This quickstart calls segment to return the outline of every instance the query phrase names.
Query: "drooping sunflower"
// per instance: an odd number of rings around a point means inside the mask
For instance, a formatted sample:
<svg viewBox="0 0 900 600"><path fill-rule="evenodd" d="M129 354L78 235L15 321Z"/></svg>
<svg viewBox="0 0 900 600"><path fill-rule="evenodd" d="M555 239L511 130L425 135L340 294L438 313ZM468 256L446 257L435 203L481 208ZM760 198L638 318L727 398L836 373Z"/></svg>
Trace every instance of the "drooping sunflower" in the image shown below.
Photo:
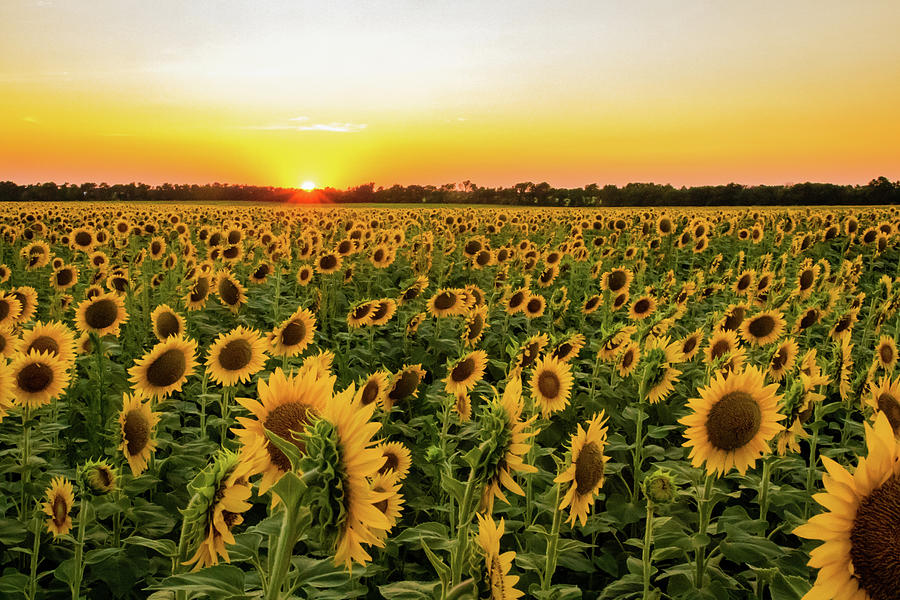
<svg viewBox="0 0 900 600"><path fill-rule="evenodd" d="M545 356L536 363L530 382L531 395L540 408L542 413L545 418L551 414L565 408L568 404L573 382L570 365L551 356Z"/></svg>
<svg viewBox="0 0 900 600"><path fill-rule="evenodd" d="M360 404L364 406L372 403L381 404L388 390L388 381L390 374L384 371L376 371L367 377L365 381L361 383L358 391Z"/></svg>
<svg viewBox="0 0 900 600"><path fill-rule="evenodd" d="M188 311L195 311L200 310L205 306L210 294L211 284L211 280L208 275L203 274L197 276L192 282L190 290L183 298L186 307Z"/></svg>
<svg viewBox="0 0 900 600"><path fill-rule="evenodd" d="M785 321L782 314L776 310L770 310L758 314L743 321L739 329L742 339L748 343L763 346L770 344L779 338L784 330L785 325Z"/></svg>
<svg viewBox="0 0 900 600"><path fill-rule="evenodd" d="M619 325L601 340L600 347L597 354L598 359L606 361L610 360L617 356L625 344L636 331L636 327L632 326L623 326Z"/></svg>
<svg viewBox="0 0 900 600"><path fill-rule="evenodd" d="M414 300L427 288L429 281L426 276L418 276L415 281L405 288L397 298L397 302L401 306Z"/></svg>
<svg viewBox="0 0 900 600"><path fill-rule="evenodd" d="M128 463L134 477L138 477L147 468L151 455L156 448L155 429L160 417L158 413L152 412L149 402L144 403L138 395L124 394L123 399L123 406L120 412L118 420L120 427L121 442L118 449L122 451Z"/></svg>
<svg viewBox="0 0 900 600"><path fill-rule="evenodd" d="M524 421L521 417L523 407L521 378L513 377L507 383L502 396L495 395L485 409L480 420L480 427L482 440L493 442L492 451L484 458L482 475L486 483L481 499L480 509L488 514L492 512L495 499L508 503L502 488L524 497L524 492L512 477L516 472L535 473L537 468L524 462L538 429L529 431L536 418L536 414Z"/></svg>
<svg viewBox="0 0 900 600"><path fill-rule="evenodd" d="M33 350L29 352L16 354L9 366L9 371L12 384L11 389L12 396L19 404L34 408L48 404L60 395L67 385L70 377L65 364L59 358L47 351Z"/></svg>
<svg viewBox="0 0 900 600"><path fill-rule="evenodd" d="M54 539L69 532L73 525L70 512L74 504L74 494L72 482L64 477L60 476L52 479L51 484L45 491L47 500L42 503L43 513L50 518L45 522L49 532L53 533Z"/></svg>
<svg viewBox="0 0 900 600"><path fill-rule="evenodd" d="M184 318L167 304L161 304L155 308L151 314L151 318L154 334L158 340L162 341L169 337L184 335L186 326Z"/></svg>
<svg viewBox="0 0 900 600"><path fill-rule="evenodd" d="M859 457L857 466L853 474L831 458L820 456L827 473L823 477L824 492L812 497L829 511L814 516L794 530L793 534L806 539L821 540L825 543L811 551L808 566L819 569L817 580L806 597L871 600L893 599L897 597L897 574L900 570L896 548L896 532L900 526L900 460L900 447L886 415L882 413L877 415L874 426L864 423L868 457Z"/></svg>
<svg viewBox="0 0 900 600"><path fill-rule="evenodd" d="M678 342L672 342L668 336L650 338L645 342L644 353L643 383L647 399L653 404L664 401L674 389L674 385L678 380L682 372L673 365L681 361Z"/></svg>
<svg viewBox="0 0 900 600"><path fill-rule="evenodd" d="M515 355L513 369L525 369L533 365L549 342L549 337L545 334L537 334L525 340L519 347Z"/></svg>
<svg viewBox="0 0 900 600"><path fill-rule="evenodd" d="M197 363L196 358L197 343L189 338L179 336L168 338L158 343L129 369L130 381L135 387L136 395L148 398L167 398L172 392L179 391L186 380L192 374Z"/></svg>
<svg viewBox="0 0 900 600"><path fill-rule="evenodd" d="M755 464L756 459L769 451L769 442L781 429L779 422L785 417L777 411L781 397L776 394L777 384L766 385L763 373L752 366L738 372L718 373L708 386L699 390L700 397L689 399L688 406L693 412L678 421L687 426L685 447L691 447L690 456L693 467L699 467L705 463L707 474L723 475L735 467L742 475Z"/></svg>
<svg viewBox="0 0 900 600"><path fill-rule="evenodd" d="M873 381L870 385L870 393L867 403L875 409L876 413L882 413L886 416L895 435L900 439L900 376L892 380L887 376L883 376L877 386Z"/></svg>
<svg viewBox="0 0 900 600"><path fill-rule="evenodd" d="M371 479L371 488L377 497L384 498L374 504L387 518L389 523L389 528L380 531L380 536L383 540L397 523L400 517L404 500L401 492L401 482L396 473L390 470L380 470Z"/></svg>
<svg viewBox="0 0 900 600"><path fill-rule="evenodd" d="M406 365L391 377L387 393L384 398L384 406L386 411L390 411L395 404L408 399L416 397L418 387L426 373L419 363L414 365Z"/></svg>
<svg viewBox="0 0 900 600"><path fill-rule="evenodd" d="M448 373L445 379L443 379L447 393L453 395L461 393L465 394L469 392L483 376L487 363L487 353L482 350L477 350L469 353L455 362L452 366L448 368Z"/></svg>
<svg viewBox="0 0 900 600"><path fill-rule="evenodd" d="M216 383L225 386L233 386L240 382L246 382L265 365L266 357L266 343L255 329L239 326L230 332L219 335L209 348L206 363L210 379Z"/></svg>
<svg viewBox="0 0 900 600"><path fill-rule="evenodd" d="M773 353L767 368L769 374L775 382L780 381L794 366L799 349L797 342L792 338L788 338L782 341Z"/></svg>
<svg viewBox="0 0 900 600"><path fill-rule="evenodd" d="M504 535L505 524L502 516L498 526L489 514L485 515L477 514L478 522L478 542L485 560L485 568L491 600L515 600L525 593L515 588L519 580L519 576L510 576L509 572L516 555L515 550L500 554L500 538Z"/></svg>
<svg viewBox="0 0 900 600"><path fill-rule="evenodd" d="M120 326L126 321L128 317L122 296L108 292L83 301L76 307L76 328L85 333L94 333L101 337L108 335L118 336Z"/></svg>
<svg viewBox="0 0 900 600"><path fill-rule="evenodd" d="M574 525L576 519L580 520L582 527L586 525L587 517L597 494L604 481L605 465L609 458L604 452L607 441L606 415L602 411L593 416L587 423L586 431L579 422L576 434L571 435L570 448L571 456L568 467L555 478L554 482L567 487L559 507L559 511L569 507L569 517L566 521Z"/></svg>
<svg viewBox="0 0 900 600"><path fill-rule="evenodd" d="M596 311L600 307L601 297L598 295L592 295L586 299L582 309L582 314L590 314Z"/></svg>
<svg viewBox="0 0 900 600"><path fill-rule="evenodd" d="M891 371L897 362L897 350L896 343L893 338L887 335L882 335L875 349L875 361L880 368L887 372Z"/></svg>
<svg viewBox="0 0 900 600"><path fill-rule="evenodd" d="M49 353L59 359L67 369L71 367L75 359L76 353L76 347L74 334L63 322L53 322L43 323L38 321L32 329L23 332L18 343L18 352L27 354L33 351Z"/></svg>
<svg viewBox="0 0 900 600"><path fill-rule="evenodd" d="M316 319L312 312L299 306L296 311L267 335L272 354L279 356L293 357L301 354L313 340L316 329Z"/></svg>
<svg viewBox="0 0 900 600"><path fill-rule="evenodd" d="M238 403L252 413L253 418L241 417L236 418L241 428L232 430L241 440L244 446L250 448L261 442L267 453L267 459L261 469L262 477L259 483L259 493L264 495L279 478L292 468L289 459L280 449L269 441L265 433L267 429L285 440L293 442L301 452L305 452L305 444L296 436L305 432L308 425L321 414L327 401L333 394L333 388L336 380L334 376L318 377L310 370L288 376L278 367L267 380L260 379L257 384L258 401L247 398L235 398Z"/></svg>
<svg viewBox="0 0 900 600"><path fill-rule="evenodd" d="M401 442L382 442L376 447L381 451L385 458L385 463L379 468L379 473L386 473L391 470L399 480L403 480L409 472L412 463L410 451Z"/></svg>
<svg viewBox="0 0 900 600"><path fill-rule="evenodd" d="M242 306L246 303L247 299L244 287L236 278L233 274L227 271L221 271L216 280L216 288L217 294L221 302L232 312L236 314Z"/></svg>

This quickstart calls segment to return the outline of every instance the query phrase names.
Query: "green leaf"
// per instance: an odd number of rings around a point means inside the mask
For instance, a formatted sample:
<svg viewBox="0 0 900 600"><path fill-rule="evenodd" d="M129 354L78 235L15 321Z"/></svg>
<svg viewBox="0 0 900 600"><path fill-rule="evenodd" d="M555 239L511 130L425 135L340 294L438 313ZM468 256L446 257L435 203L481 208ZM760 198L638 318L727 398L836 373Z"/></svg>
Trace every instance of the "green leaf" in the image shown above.
<svg viewBox="0 0 900 600"><path fill-rule="evenodd" d="M76 576L75 572L76 568L74 557L61 562L54 572L54 576L59 580L71 586L74 582Z"/></svg>
<svg viewBox="0 0 900 600"><path fill-rule="evenodd" d="M785 575L776 572L770 586L773 598L789 600L799 599L809 591L811 585L808 579L801 577Z"/></svg>
<svg viewBox="0 0 900 600"><path fill-rule="evenodd" d="M436 555L431 550L423 538L420 538L421 545L428 559L438 574L439 578L444 586L448 585L451 579L451 569Z"/></svg>
<svg viewBox="0 0 900 600"><path fill-rule="evenodd" d="M395 583L379 586L379 591L385 599L392 600L432 600L437 586L440 585L437 581L428 583L424 582L410 581L403 581Z"/></svg>
<svg viewBox="0 0 900 600"><path fill-rule="evenodd" d="M300 507L300 503L306 489L306 485L297 474L292 471L284 474L280 478L272 487L272 492L278 496L284 504L286 510L298 511Z"/></svg>
<svg viewBox="0 0 900 600"><path fill-rule="evenodd" d="M201 593L206 594L211 598L226 598L244 595L244 574L242 570L234 566L228 565L215 565L193 573L179 574L168 577L161 582L148 588L154 590L179 590L191 593Z"/></svg>
<svg viewBox="0 0 900 600"><path fill-rule="evenodd" d="M266 428L265 431L266 435L271 443L272 443L286 455L290 462L293 470L299 470L301 459L302 461L302 456L298 447L293 442L281 437Z"/></svg>
<svg viewBox="0 0 900 600"><path fill-rule="evenodd" d="M85 565L90 565L102 562L114 556L121 554L124 551L120 548L100 548L91 550L85 553L84 560Z"/></svg>
<svg viewBox="0 0 900 600"><path fill-rule="evenodd" d="M164 556L169 557L175 556L177 549L175 542L169 539L154 540L139 536L131 536L122 541L123 543L145 547L153 550Z"/></svg>
<svg viewBox="0 0 900 600"><path fill-rule="evenodd" d="M23 590L25 590L29 582L29 577L24 574L16 572L12 572L3 575L0 579L0 597L7 598L15 598L24 597Z"/></svg>
<svg viewBox="0 0 900 600"><path fill-rule="evenodd" d="M296 567L297 581L314 588L325 589L339 587L351 581L351 576L342 565L337 567L331 559L316 559L304 556L292 558L292 564Z"/></svg>
<svg viewBox="0 0 900 600"><path fill-rule="evenodd" d="M725 558L739 564L765 565L778 558L784 553L781 547L765 537L749 535L740 528L729 528L727 538L720 543L720 549Z"/></svg>
<svg viewBox="0 0 900 600"><path fill-rule="evenodd" d="M443 475L440 482L442 488L446 491L456 500L457 504L461 504L464 499L465 495L466 484L463 483L448 475Z"/></svg>

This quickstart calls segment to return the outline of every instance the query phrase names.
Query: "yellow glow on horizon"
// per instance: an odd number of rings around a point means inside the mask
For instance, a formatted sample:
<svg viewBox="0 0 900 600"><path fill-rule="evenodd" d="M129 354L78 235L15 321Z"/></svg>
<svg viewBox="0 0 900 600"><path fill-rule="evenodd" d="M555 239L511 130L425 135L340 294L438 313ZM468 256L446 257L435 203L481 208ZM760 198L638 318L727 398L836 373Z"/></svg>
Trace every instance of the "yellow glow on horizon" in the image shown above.
<svg viewBox="0 0 900 600"><path fill-rule="evenodd" d="M317 188L316 183L310 180L305 180L307 181L303 181L299 188L305 191L311 191Z"/></svg>

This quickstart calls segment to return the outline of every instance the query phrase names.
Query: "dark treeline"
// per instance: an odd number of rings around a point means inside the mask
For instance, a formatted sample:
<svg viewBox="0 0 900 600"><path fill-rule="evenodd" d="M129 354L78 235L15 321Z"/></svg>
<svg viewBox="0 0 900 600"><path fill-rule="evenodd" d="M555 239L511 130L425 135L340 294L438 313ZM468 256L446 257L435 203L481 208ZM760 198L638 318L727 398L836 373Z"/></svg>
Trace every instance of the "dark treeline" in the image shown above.
<svg viewBox="0 0 900 600"><path fill-rule="evenodd" d="M344 190L329 188L308 192L290 188L222 184L192 185L165 184L158 186L134 183L114 185L87 183L81 185L46 183L19 185L12 182L0 182L0 202L39 201L57 202L82 201L268 202L453 204L484 204L532 206L602 206L606 207L693 206L856 205L900 203L900 182L880 177L865 185L845 186L823 183L804 183L780 186L746 186L733 183L717 186L681 187L648 183L630 183L622 187L592 184L581 188L554 188L547 183L520 183L508 188L480 187L470 181L439 186L397 185L386 188L369 183Z"/></svg>

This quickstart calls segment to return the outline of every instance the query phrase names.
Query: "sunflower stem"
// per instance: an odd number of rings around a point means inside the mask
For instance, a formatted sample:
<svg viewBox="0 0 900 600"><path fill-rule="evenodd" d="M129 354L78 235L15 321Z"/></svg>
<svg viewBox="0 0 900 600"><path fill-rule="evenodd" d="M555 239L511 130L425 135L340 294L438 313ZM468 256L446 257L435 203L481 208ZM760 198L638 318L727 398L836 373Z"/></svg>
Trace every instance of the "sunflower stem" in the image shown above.
<svg viewBox="0 0 900 600"><path fill-rule="evenodd" d="M548 541L544 572L541 581L541 591L549 591L553 575L556 569L558 557L558 544L563 512L559 507L561 496L561 484L556 484L556 499L554 505L554 513L552 527Z"/></svg>
<svg viewBox="0 0 900 600"><path fill-rule="evenodd" d="M275 285L275 294L273 304L273 320L276 327L279 322L279 313L280 291L281 278L280 267L276 266L274 267Z"/></svg>
<svg viewBox="0 0 900 600"><path fill-rule="evenodd" d="M296 540L296 526L298 514L294 511L288 510L285 504L283 512L283 518L280 532L277 541L265 596L265 600L280 600L282 596L282 588L289 569L294 544Z"/></svg>
<svg viewBox="0 0 900 600"><path fill-rule="evenodd" d="M699 526L698 531L700 538L706 535L711 515L710 506L710 499L714 480L712 475L707 475L702 495L698 500ZM696 558L696 563L695 586L697 590L703 589L703 585L706 567L706 558L705 545L701 545L695 550Z"/></svg>
<svg viewBox="0 0 900 600"><path fill-rule="evenodd" d="M761 484L759 497L760 513L760 520L766 522L768 525L767 516L769 500L769 489L771 476L772 464L770 457L763 458L763 469L761 477Z"/></svg>
<svg viewBox="0 0 900 600"><path fill-rule="evenodd" d="M206 411L208 398L207 397L209 371L205 368L202 380L201 387L200 403L201 407L200 422L200 439L205 440L207 435L206 426Z"/></svg>
<svg viewBox="0 0 900 600"><path fill-rule="evenodd" d="M810 442L809 465L807 470L806 485L806 500L804 504L804 521L808 516L810 502L812 495L812 490L816 473L816 467L818 460L816 456L819 432L820 410L822 403L817 402L814 409L814 421L813 434Z"/></svg>
<svg viewBox="0 0 900 600"><path fill-rule="evenodd" d="M30 569L28 589L26 596L30 600L36 599L37 589L37 572L39 560L39 553L41 537L41 519L39 517L33 518L34 528L34 537L32 551L30 559Z"/></svg>
<svg viewBox="0 0 900 600"><path fill-rule="evenodd" d="M652 563L651 558L651 551L653 524L654 516L653 503L648 496L646 503L646 520L645 533L642 551L643 598L645 600L650 599L650 583Z"/></svg>
<svg viewBox="0 0 900 600"><path fill-rule="evenodd" d="M93 422L89 426L89 437L92 456L95 453L101 453L100 445L97 438L98 432L102 432L105 424L103 401L103 353L101 339L98 335L91 333L91 340L94 347L98 386L97 393L94 401L94 405L90 411ZM99 418L100 422L96 423Z"/></svg>
<svg viewBox="0 0 900 600"><path fill-rule="evenodd" d="M31 427L30 423L31 413L31 409L30 405L26 403L23 407L22 419L23 427L22 460L21 485L21 493L19 509L19 517L22 518L26 509L27 493L26 489L30 479L30 470L28 466L30 459L31 441L30 437Z"/></svg>
<svg viewBox="0 0 900 600"><path fill-rule="evenodd" d="M84 540L89 518L89 514L86 490L82 490L78 520L78 535L75 547L74 566L75 564L74 580L70 587L72 595L72 600L79 600L84 567L83 563L84 547Z"/></svg>
<svg viewBox="0 0 900 600"><path fill-rule="evenodd" d="M451 587L455 587L460 583L463 567L463 560L468 542L468 532L470 523L474 512L471 508L472 501L476 484L475 469L471 468L462 503L460 504L456 545L454 552L451 558Z"/></svg>

